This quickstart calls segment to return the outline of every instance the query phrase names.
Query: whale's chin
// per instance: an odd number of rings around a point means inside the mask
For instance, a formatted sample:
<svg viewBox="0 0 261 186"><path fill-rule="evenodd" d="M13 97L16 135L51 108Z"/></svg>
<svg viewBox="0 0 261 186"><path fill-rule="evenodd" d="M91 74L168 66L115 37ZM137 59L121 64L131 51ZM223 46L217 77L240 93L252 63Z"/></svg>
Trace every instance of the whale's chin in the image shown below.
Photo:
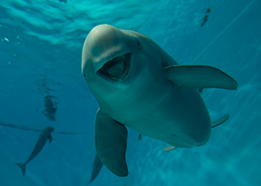
<svg viewBox="0 0 261 186"><path fill-rule="evenodd" d="M107 62L102 66L102 68L97 71L97 75L98 75L107 80L118 81L125 81L128 76L130 72L131 60L131 53L126 53L126 54L119 56L118 56Z"/></svg>

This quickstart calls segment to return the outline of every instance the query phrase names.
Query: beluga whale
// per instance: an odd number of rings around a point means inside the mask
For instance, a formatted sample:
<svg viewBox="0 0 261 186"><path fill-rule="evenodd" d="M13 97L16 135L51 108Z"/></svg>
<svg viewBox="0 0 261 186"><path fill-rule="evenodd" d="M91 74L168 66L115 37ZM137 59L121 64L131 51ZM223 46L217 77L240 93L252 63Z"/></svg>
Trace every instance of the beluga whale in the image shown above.
<svg viewBox="0 0 261 186"><path fill-rule="evenodd" d="M180 65L154 41L146 36L136 32L128 30L124 30L105 24L94 27L87 36L84 43L82 53L82 73L89 89L96 99L99 105L95 120L95 147L99 158L104 165L112 172L120 177L124 177L128 175L128 170L126 162L127 132L126 127L130 128L143 135L166 142L170 146L165 149L167 151L179 147L189 148L206 144L210 137L211 131L211 127L215 127L228 119L228 114L211 124L210 116L205 104L198 90L206 88L217 88L235 90L238 86L237 82L230 76L222 71L214 67L202 65Z"/></svg>
<svg viewBox="0 0 261 186"><path fill-rule="evenodd" d="M19 166L23 174L24 175L25 175L26 169L26 165L38 155L41 151L45 145L48 139L50 144L52 141L52 136L51 134L54 130L55 129L51 126L47 126L49 127L44 128L39 136L34 148L29 157L26 161L25 163L16 163L17 166Z"/></svg>

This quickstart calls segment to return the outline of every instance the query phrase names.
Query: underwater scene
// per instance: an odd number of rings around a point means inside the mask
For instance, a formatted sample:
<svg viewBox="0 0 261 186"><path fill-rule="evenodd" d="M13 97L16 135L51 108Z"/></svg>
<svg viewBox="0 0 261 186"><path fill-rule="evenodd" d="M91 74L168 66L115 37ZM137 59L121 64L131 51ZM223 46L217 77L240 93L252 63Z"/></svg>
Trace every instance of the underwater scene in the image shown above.
<svg viewBox="0 0 261 186"><path fill-rule="evenodd" d="M141 186L145 185L154 186L218 186L222 185L237 186L257 186L261 185L261 50L261 0L251 0L228 1L222 0L124 0L1 0L0 5L0 169L0 186Z"/></svg>

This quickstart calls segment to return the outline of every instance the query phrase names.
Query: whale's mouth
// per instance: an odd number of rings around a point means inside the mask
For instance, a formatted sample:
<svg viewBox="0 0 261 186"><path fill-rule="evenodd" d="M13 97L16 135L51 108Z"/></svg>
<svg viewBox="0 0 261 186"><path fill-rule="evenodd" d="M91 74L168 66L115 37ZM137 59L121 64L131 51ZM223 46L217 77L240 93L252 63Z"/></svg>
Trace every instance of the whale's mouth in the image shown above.
<svg viewBox="0 0 261 186"><path fill-rule="evenodd" d="M126 79L129 74L130 70L131 53L127 53L127 54L120 56L116 57L113 59L104 64L102 68L98 70L97 74L104 78L108 78L115 81L122 81Z"/></svg>

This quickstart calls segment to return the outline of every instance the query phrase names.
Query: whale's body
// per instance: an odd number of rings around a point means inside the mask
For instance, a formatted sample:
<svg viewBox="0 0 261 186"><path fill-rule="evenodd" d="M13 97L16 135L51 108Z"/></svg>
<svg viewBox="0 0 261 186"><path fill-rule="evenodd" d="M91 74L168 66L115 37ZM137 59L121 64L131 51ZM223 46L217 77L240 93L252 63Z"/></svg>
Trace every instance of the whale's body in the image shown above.
<svg viewBox="0 0 261 186"><path fill-rule="evenodd" d="M95 141L97 154L102 162L113 172L119 176L127 176L128 172L125 160L127 131L125 127L126 126L140 133L165 142L176 147L190 147L204 145L209 139L211 132L211 123L208 111L197 89L211 87L230 89L237 89L237 84L232 77L213 67L205 66L181 66L170 56L154 42L146 36L132 31L122 30L116 28L108 25L101 25L96 27L90 32L85 41L83 49L82 62L82 71L89 88L98 101L100 108L97 113L95 124Z"/></svg>

